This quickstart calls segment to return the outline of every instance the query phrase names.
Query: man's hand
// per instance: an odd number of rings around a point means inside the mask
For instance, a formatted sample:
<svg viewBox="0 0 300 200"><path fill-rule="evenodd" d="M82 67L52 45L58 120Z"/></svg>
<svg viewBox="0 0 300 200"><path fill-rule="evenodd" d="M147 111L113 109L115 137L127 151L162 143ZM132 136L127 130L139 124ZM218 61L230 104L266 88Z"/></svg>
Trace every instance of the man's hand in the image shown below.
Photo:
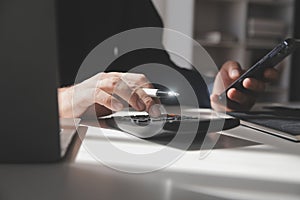
<svg viewBox="0 0 300 200"><path fill-rule="evenodd" d="M126 102L135 109L139 111L144 111L150 112L151 115L156 116L160 115L159 107L153 106L158 102L146 94L141 88L152 88L153 86L143 74L125 73L112 72L110 73L100 73L88 79L81 83L68 88L62 88L58 90L60 113L60 117L79 117L90 107L95 105L97 115L105 115L111 113L111 111L121 111L124 107L124 102Z"/></svg>
<svg viewBox="0 0 300 200"><path fill-rule="evenodd" d="M230 111L245 110L249 110L254 104L256 99L255 96L243 93L233 88L228 91L227 95L229 99L237 103L235 107L227 107L221 104L220 104L218 96L233 82L241 76L243 72L240 66L237 62L227 61L222 67L216 77L211 97L211 104L213 109L218 110ZM264 73L264 81L259 80L252 78L246 78L243 82L243 86L247 89L252 91L255 93L260 93L264 91L267 82L274 81L278 79L279 75L278 71L273 68L267 68Z"/></svg>

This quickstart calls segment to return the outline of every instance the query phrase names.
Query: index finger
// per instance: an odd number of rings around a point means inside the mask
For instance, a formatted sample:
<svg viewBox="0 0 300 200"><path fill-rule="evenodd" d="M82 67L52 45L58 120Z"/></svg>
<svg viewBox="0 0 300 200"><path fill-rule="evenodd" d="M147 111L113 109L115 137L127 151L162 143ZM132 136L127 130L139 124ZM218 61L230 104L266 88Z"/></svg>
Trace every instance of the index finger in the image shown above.
<svg viewBox="0 0 300 200"><path fill-rule="evenodd" d="M121 77L122 81L124 81L128 86L134 90L134 91L139 97L144 104L145 104L147 112L154 111L153 115L157 116L161 112L157 109L154 109L155 105L154 107L155 104L160 104L160 101L156 98L151 97L142 89L145 88L154 88L153 85L152 85L144 74L126 73Z"/></svg>
<svg viewBox="0 0 300 200"><path fill-rule="evenodd" d="M112 77L104 79L103 79L99 81L98 80L97 87L108 93L111 95L116 95L120 97L130 104L135 109L140 111L145 110L145 106L144 104L139 97L137 93L133 90L124 82L118 77Z"/></svg>
<svg viewBox="0 0 300 200"><path fill-rule="evenodd" d="M142 88L137 88L139 89L135 89L137 90L135 91L146 106L146 110L147 112L152 111L156 112L153 114L155 115L160 115L160 111L157 110L152 108L155 104L160 104L160 103L159 99L150 97ZM148 85L143 87L144 88L153 88L152 84Z"/></svg>

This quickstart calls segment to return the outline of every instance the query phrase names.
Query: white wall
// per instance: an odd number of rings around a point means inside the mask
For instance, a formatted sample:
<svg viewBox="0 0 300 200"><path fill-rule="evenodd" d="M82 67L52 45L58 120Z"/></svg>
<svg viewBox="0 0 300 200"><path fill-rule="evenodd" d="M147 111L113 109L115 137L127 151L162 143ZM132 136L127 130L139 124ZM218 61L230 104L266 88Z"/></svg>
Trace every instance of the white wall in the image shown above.
<svg viewBox="0 0 300 200"><path fill-rule="evenodd" d="M159 13L163 20L164 21L165 21L164 18L165 14L166 0L152 0L152 1L154 4Z"/></svg>
<svg viewBox="0 0 300 200"><path fill-rule="evenodd" d="M190 37L193 37L193 26L194 20L193 22L194 14L194 0L152 0L163 20L165 28L173 29ZM186 56L188 60L192 60L193 52L193 46L192 42L186 42L178 41L174 35L170 34L164 34L163 43L166 49L179 49L182 51L186 52ZM184 68L190 68L190 65L189 65L181 59L173 55L170 55L172 60L178 65Z"/></svg>

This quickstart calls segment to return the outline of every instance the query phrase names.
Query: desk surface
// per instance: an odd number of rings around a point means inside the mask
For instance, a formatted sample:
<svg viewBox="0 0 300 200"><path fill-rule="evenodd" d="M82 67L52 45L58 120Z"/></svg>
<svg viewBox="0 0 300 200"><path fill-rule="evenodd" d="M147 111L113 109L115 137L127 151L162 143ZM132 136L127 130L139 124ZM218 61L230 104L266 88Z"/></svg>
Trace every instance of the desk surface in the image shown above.
<svg viewBox="0 0 300 200"><path fill-rule="evenodd" d="M0 165L0 199L113 199L236 199L300 199L300 193L300 143L296 143L241 126L227 131L222 132L215 148L211 150L204 147L200 150L195 149L182 152L181 157L163 169L151 173L135 174L130 174L114 170L102 164L88 149L85 144L91 144L97 147L102 147L107 136L114 145L127 150L140 153L153 152L165 146L155 142L132 138L125 133L109 134L109 130L93 126L91 122L83 122L83 126L88 126L82 145L76 146L81 140L76 141L73 151L74 157L70 156L71 160L58 163L48 164L22 165ZM142 162L137 162L133 165L111 159L113 166L124 166L128 169L145 169L151 167ZM214 143L210 140L204 143L209 146ZM218 134L213 134L211 138L218 137ZM98 149L102 151L103 147Z"/></svg>

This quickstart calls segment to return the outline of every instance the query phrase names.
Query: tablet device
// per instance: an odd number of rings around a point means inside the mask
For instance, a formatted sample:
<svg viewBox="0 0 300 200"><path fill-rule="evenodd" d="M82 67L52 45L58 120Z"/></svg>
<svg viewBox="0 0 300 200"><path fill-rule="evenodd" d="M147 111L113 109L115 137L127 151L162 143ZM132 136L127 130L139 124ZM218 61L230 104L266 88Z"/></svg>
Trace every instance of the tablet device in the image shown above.
<svg viewBox="0 0 300 200"><path fill-rule="evenodd" d="M204 135L208 132L215 132L229 129L235 127L239 125L239 120L233 117L226 115L216 115L214 111L210 114L205 114L199 115L203 117L172 114L164 114L159 117L152 117L145 113L140 115L114 116L99 119L105 120L107 124L111 127L116 128L120 130L141 138L150 138L161 135L175 135L179 130L184 133L195 133Z"/></svg>

